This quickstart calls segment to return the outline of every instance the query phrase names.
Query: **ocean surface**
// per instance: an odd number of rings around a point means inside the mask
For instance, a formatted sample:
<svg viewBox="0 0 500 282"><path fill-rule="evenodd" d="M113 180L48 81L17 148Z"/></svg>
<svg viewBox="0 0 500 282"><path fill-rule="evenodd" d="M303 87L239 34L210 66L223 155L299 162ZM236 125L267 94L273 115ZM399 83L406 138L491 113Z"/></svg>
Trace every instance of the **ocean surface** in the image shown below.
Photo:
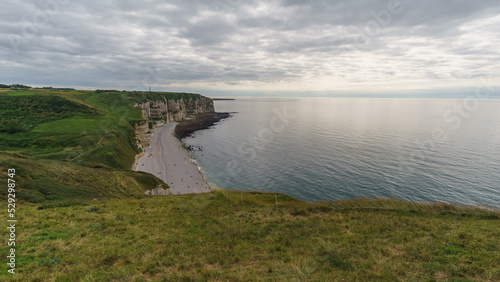
<svg viewBox="0 0 500 282"><path fill-rule="evenodd" d="M198 132L182 141L195 148L193 154L211 184L217 187L233 190L282 192L307 201L333 200L361 198L393 197L415 201L442 201L469 204L484 204L500 207L500 100L475 100L404 99L278 98L239 98L233 101L215 101L216 110L220 112L235 112L232 116L209 129Z"/></svg>

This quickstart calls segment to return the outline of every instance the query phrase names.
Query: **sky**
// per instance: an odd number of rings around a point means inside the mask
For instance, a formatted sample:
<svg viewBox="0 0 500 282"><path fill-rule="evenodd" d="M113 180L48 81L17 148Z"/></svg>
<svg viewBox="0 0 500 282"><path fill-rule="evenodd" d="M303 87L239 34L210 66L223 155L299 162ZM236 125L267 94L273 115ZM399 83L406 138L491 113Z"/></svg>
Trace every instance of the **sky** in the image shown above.
<svg viewBox="0 0 500 282"><path fill-rule="evenodd" d="M350 0L340 1L322 0L310 1L288 0L204 0L147 1L115 0L3 0L0 15L0 83L20 83L35 86L71 87L81 89L155 90L192 92L220 96L277 96L393 95L445 95L466 94L485 83L498 88L500 79L500 1L441 0Z"/></svg>

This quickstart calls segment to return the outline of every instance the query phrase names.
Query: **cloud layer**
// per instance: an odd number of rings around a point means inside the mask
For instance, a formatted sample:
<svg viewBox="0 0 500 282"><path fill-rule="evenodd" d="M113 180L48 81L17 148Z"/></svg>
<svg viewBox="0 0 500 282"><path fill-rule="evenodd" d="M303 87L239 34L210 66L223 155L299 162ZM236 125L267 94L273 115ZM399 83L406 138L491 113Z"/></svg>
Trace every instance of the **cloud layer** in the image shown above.
<svg viewBox="0 0 500 282"><path fill-rule="evenodd" d="M292 0L270 1L217 0L209 1L193 0L189 1L59 0L13 1L5 0L1 13L0 48L1 83L15 83L96 88L145 89L150 86L157 90L174 89L196 89L241 91L333 91L362 92L475 87L479 78L500 79L500 1L452 1L412 0L304 1Z"/></svg>

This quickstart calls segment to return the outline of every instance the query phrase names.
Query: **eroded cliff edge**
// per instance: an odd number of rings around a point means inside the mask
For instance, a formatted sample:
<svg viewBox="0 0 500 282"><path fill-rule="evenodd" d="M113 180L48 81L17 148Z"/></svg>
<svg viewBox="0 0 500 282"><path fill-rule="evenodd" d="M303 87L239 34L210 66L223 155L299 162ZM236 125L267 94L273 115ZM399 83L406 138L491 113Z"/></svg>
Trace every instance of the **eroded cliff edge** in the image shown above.
<svg viewBox="0 0 500 282"><path fill-rule="evenodd" d="M138 159L143 156L144 150L150 146L150 143L157 127L172 122L179 122L190 119L197 115L215 112L213 99L196 94L179 94L174 98L169 98L160 93L149 95L145 100L135 104L135 107L141 108L143 122L135 126L136 130L136 144L143 152L136 156L136 160L133 166L133 170L135 170Z"/></svg>
<svg viewBox="0 0 500 282"><path fill-rule="evenodd" d="M136 104L136 106L141 108L143 112L143 119L154 121L162 121L167 123L176 121L179 122L190 116L205 113L209 113L214 112L214 104L211 98L201 96L197 98L191 98L169 99L165 98L158 100L150 100L143 103Z"/></svg>

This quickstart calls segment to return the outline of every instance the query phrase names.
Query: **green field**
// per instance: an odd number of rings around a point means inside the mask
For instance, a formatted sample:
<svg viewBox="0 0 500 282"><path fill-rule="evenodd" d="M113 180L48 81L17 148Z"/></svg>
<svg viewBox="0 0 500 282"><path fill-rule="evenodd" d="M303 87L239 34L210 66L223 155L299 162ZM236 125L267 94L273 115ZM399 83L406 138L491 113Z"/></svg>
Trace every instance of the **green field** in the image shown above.
<svg viewBox="0 0 500 282"><path fill-rule="evenodd" d="M100 124L103 120L103 118L97 117L75 117L45 123L37 125L32 131L36 133L59 133L80 134L91 131L99 129Z"/></svg>
<svg viewBox="0 0 500 282"><path fill-rule="evenodd" d="M92 163L82 164L41 159L36 160L16 153L0 153L0 182L7 183L7 170L12 167L17 171L16 182L18 187L16 197L21 200L33 203L42 203L62 201L79 201L97 198L101 199L116 198L140 198L144 196L144 191L161 185L165 188L169 187L153 175L126 170L116 169ZM7 192L5 188L0 191L4 199Z"/></svg>
<svg viewBox="0 0 500 282"><path fill-rule="evenodd" d="M17 91L13 92L10 92L6 95L11 97L18 96L27 96L36 95L31 91Z"/></svg>
<svg viewBox="0 0 500 282"><path fill-rule="evenodd" d="M500 246L498 242L500 223L498 214L438 205L416 206L410 203L393 200L379 200L381 205L390 205L399 208L379 210L367 208L378 201L347 201L342 204L344 208L335 208L334 203L306 203L281 194L252 193L220 191L208 194L158 197L142 199L105 200L54 204L24 204L19 206L18 254L19 260L18 273L14 281L253 281L257 280L280 281L494 281L500 281ZM6 264L0 264L0 277L6 277ZM5 258L7 249L1 248L0 255ZM7 236L5 229L1 229L0 236Z"/></svg>

